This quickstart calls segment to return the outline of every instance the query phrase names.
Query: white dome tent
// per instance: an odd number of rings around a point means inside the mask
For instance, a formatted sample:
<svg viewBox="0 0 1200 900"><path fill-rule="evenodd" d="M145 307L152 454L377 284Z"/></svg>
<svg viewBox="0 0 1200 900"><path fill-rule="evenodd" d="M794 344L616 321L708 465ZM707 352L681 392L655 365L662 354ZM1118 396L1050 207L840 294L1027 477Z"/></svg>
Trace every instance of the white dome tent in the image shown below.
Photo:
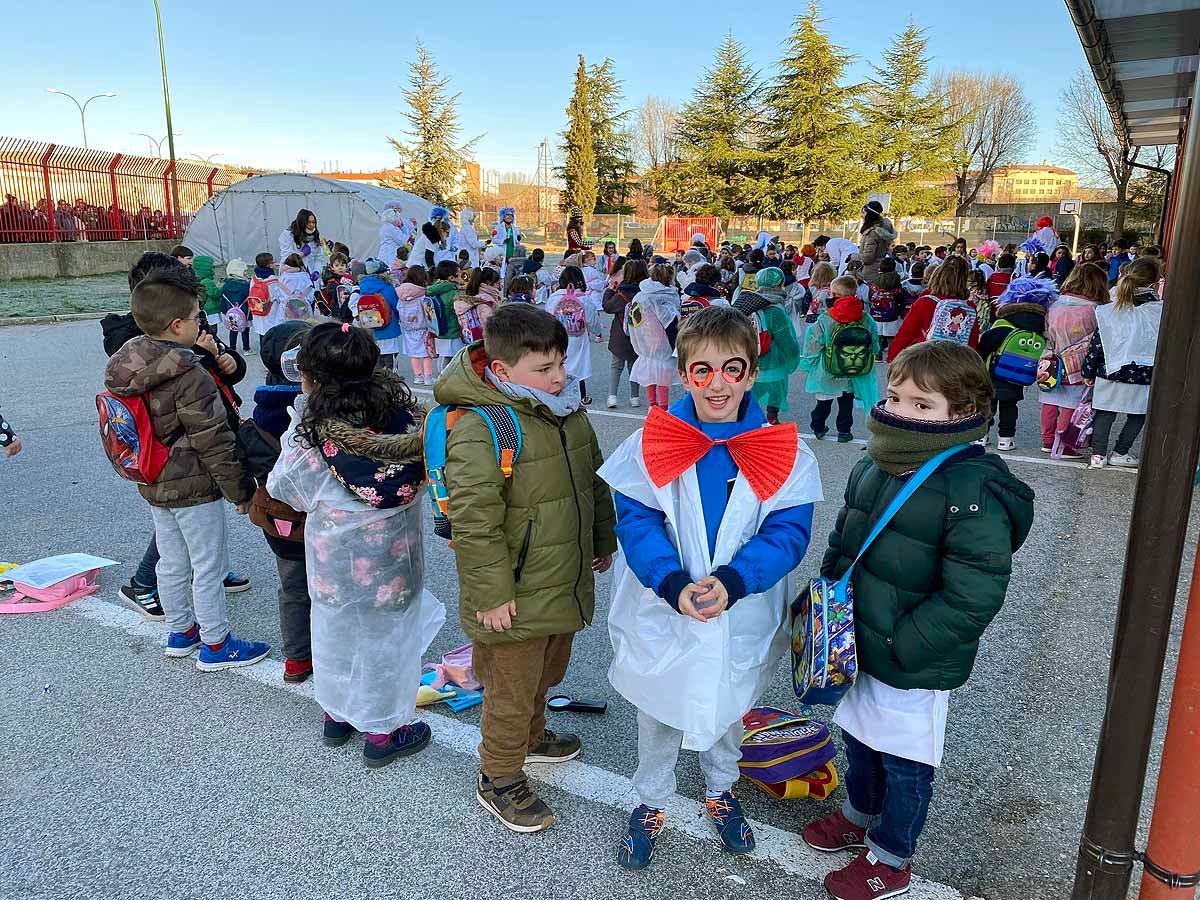
<svg viewBox="0 0 1200 900"><path fill-rule="evenodd" d="M294 173L254 175L217 193L197 211L182 241L197 255L207 255L222 263L238 257L253 265L254 256L263 251L278 255L278 234L294 220L299 210L307 208L317 216L319 230L323 239L346 243L355 257L364 258L378 254L381 214L387 206L397 207L406 219L415 218L419 224L428 220L432 204L416 195L397 189Z"/></svg>

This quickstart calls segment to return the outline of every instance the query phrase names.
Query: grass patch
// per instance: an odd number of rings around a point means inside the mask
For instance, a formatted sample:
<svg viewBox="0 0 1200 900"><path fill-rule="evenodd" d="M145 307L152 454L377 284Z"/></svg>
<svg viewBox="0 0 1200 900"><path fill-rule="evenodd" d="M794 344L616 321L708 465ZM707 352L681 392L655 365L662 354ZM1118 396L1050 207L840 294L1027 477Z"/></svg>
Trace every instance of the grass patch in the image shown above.
<svg viewBox="0 0 1200 900"><path fill-rule="evenodd" d="M0 318L59 315L77 313L100 313L128 308L128 277L121 273L74 278L32 279L0 282Z"/></svg>

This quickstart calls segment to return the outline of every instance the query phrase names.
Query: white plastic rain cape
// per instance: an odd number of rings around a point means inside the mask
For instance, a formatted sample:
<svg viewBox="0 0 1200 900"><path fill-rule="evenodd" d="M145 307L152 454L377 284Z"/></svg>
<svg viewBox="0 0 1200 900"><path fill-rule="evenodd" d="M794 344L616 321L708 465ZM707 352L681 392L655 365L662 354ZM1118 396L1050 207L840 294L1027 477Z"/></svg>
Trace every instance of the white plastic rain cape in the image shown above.
<svg viewBox="0 0 1200 900"><path fill-rule="evenodd" d="M315 699L326 712L365 733L387 733L413 720L423 654L445 621L445 607L423 586L422 491L405 507L384 510L372 508L335 480L319 452L292 439L298 414L293 411L293 422L281 440L282 453L267 481L270 495L307 514L305 544L309 592L312 602L311 620Z"/></svg>
<svg viewBox="0 0 1200 900"><path fill-rule="evenodd" d="M680 301L675 287L663 285L650 279L641 281L638 293L628 305L625 312L625 325L631 344L638 356L631 369L630 380L641 385L671 385L677 377L677 362L665 328L679 317Z"/></svg>
<svg viewBox="0 0 1200 900"><path fill-rule="evenodd" d="M678 613L650 589L643 586L626 564L623 552L618 555L614 569L609 631L614 653L608 680L626 699L658 721L684 732L684 749L706 751L753 706L776 673L779 660L788 646L787 609L795 590L792 574L763 593L742 598L731 610L704 624ZM798 441L796 461L785 485L764 503L759 501L743 475L738 474L717 536L715 556L710 557L695 466L675 481L656 489L645 470L640 430L625 440L598 471L611 488L642 504L665 512L668 534L680 552L683 567L695 580L730 562L772 511L823 500L817 462L806 445Z"/></svg>

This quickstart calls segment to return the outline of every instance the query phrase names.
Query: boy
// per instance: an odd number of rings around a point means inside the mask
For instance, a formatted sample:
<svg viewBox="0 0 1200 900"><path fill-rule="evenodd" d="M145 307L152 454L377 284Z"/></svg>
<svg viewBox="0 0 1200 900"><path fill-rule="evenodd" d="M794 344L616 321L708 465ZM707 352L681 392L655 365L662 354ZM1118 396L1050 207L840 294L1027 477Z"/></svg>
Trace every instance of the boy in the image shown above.
<svg viewBox="0 0 1200 900"><path fill-rule="evenodd" d="M203 289L201 300L203 310L206 316L209 329L213 334L217 334L217 329L221 322L221 288L216 284L214 260L211 256L199 256L193 258L191 265Z"/></svg>
<svg viewBox="0 0 1200 900"><path fill-rule="evenodd" d="M804 391L815 396L817 401L809 419L812 432L819 441L828 434L827 422L835 400L838 405L836 423L838 443L848 443L853 440L853 411L856 398L866 412L876 404L879 394L873 362L879 350L878 328L862 300L856 295L860 285L854 277L844 274L830 283L831 303L806 332L804 353L799 366L808 372ZM834 344L842 347L835 361L839 369L858 373L831 372L828 348L839 334L843 337Z"/></svg>
<svg viewBox="0 0 1200 900"><path fill-rule="evenodd" d="M109 360L105 374L106 389L119 396L141 396L147 405L154 431L171 453L156 481L138 488L151 507L159 558L157 570L159 598L169 630L164 654L181 659L198 650L197 670L212 671L250 665L268 656L271 647L264 643L241 640L230 632L224 582L227 575L227 530L222 497L237 505L238 513L246 514L255 486L237 459L235 441L217 386L191 349L199 335L199 283L190 269L175 266L151 270L132 290L131 313L143 334L125 343Z"/></svg>
<svg viewBox="0 0 1200 900"><path fill-rule="evenodd" d="M174 258L177 262L186 267L191 267L194 259L194 254L192 250L184 245L178 245L170 251L170 256Z"/></svg>
<svg viewBox="0 0 1200 900"><path fill-rule="evenodd" d="M1003 460L970 443L985 435L993 388L979 355L964 345L941 341L920 343L902 351L888 369L887 401L871 409L868 454L853 469L821 569L824 577L839 578L853 562L871 527L903 485L905 477L945 448L968 445L923 483L862 557L854 581L858 676L833 718L843 731L848 767L846 774L847 799L841 810L805 827L803 840L820 851L864 850L847 866L826 876L825 888L839 900L874 900L906 892L911 878L910 862L927 815L935 773L942 757L949 691L962 685L970 674L983 630L1001 608L1009 581L1012 555L1024 542L1033 521L1033 490L1010 473Z"/></svg>
<svg viewBox="0 0 1200 900"><path fill-rule="evenodd" d="M235 258L226 264L226 276L220 288L222 317L236 307L246 316L246 327L241 333L244 353L252 353L250 343L250 327L248 301L250 283L247 277L247 264L239 258ZM236 350L238 333L230 330L228 345Z"/></svg>
<svg viewBox="0 0 1200 900"><path fill-rule="evenodd" d="M437 403L464 406L500 404L510 407L521 429L522 450L507 479L497 463L493 438L483 417L465 414L448 434L445 473L458 570L460 625L474 642L473 665L484 688L477 801L514 832L538 832L553 825L556 816L531 789L522 770L526 762L558 763L574 758L582 750L579 738L545 729L546 691L565 677L574 634L591 622L594 611L594 572L608 571L616 545L611 494L595 472L602 459L596 435L580 405L580 391L563 367L568 338L563 325L553 316L527 303L503 304L485 323L485 338L457 354L434 388Z"/></svg>
<svg viewBox="0 0 1200 900"><path fill-rule="evenodd" d="M335 253L330 257L330 261L321 274L323 287L316 297L318 312L344 322L351 321L353 317L349 310L346 300L354 285L353 279L349 274L349 258L343 254ZM342 299L344 292L346 299Z"/></svg>
<svg viewBox="0 0 1200 900"><path fill-rule="evenodd" d="M429 302L439 304L444 314L445 327L436 334L435 344L438 358L437 369L439 373L463 347L461 331L454 307L455 296L460 287L459 266L451 260L444 260L436 264L434 271L435 280L427 289Z"/></svg>
<svg viewBox="0 0 1200 900"><path fill-rule="evenodd" d="M767 417L750 392L758 373L758 339L748 318L728 306L711 306L695 313L680 328L677 343L679 373L687 394L668 411L652 408L644 428L627 439L599 471L615 492L621 550L614 574L608 627L615 652L608 679L638 710L638 767L632 781L640 799L618 851L619 866L640 870L650 863L676 783L675 773L680 747L698 751L706 785L706 812L727 851L737 854L753 851L756 840L731 789L738 777L744 716L771 681L787 645L788 604L793 593L788 576L804 557L809 541L814 503L822 499L817 463L792 424L763 428Z"/></svg>
<svg viewBox="0 0 1200 900"><path fill-rule="evenodd" d="M767 421L771 424L778 424L780 411L788 411L788 386L790 377L799 364L802 351L793 325L785 307L786 299L783 270L772 266L760 270L754 274L754 287L746 288L745 281L733 304L734 308L748 316L759 334L760 348L765 347L754 393L756 399L766 407ZM756 249L753 254L762 254Z"/></svg>

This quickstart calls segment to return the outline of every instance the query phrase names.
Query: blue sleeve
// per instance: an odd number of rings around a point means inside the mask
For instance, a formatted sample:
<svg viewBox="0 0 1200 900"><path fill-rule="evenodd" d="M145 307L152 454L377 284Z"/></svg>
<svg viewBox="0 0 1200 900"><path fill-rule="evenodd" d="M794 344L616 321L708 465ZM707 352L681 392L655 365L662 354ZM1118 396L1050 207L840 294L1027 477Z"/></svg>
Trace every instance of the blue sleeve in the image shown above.
<svg viewBox="0 0 1200 900"><path fill-rule="evenodd" d="M641 584L654 591L674 606L680 590L690 582L682 566L678 552L668 536L665 515L661 510L652 509L621 493L614 491L617 520L615 529L627 563ZM679 580L680 572L685 580L670 597L672 589ZM663 597L663 590L669 595Z"/></svg>
<svg viewBox="0 0 1200 900"><path fill-rule="evenodd" d="M772 587L799 565L805 555L810 540L814 507L812 503L773 511L765 518L759 530L738 552L728 566L735 571L742 581L745 595L760 593ZM730 605L736 602L732 585L725 584L730 593Z"/></svg>

